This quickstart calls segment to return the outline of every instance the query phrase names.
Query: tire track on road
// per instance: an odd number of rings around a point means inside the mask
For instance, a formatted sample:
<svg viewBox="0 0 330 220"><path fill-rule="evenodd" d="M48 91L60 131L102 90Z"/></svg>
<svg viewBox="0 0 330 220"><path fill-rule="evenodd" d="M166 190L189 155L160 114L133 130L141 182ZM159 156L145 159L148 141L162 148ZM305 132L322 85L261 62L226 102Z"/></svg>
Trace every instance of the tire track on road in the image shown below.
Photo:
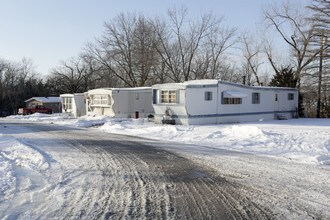
<svg viewBox="0 0 330 220"><path fill-rule="evenodd" d="M271 211L250 200L244 192L249 190L243 186L227 180L211 169L197 164L188 159L158 148L157 142L145 144L143 139L97 132L83 129L64 129L54 125L36 124L31 129L37 131L37 134L31 134L32 138L44 152L51 151L56 158L44 177L54 189L46 196L45 201L56 205L52 207L46 204L36 208L36 210L43 210L41 214L31 213L39 218L92 219L272 219ZM52 166L60 169L60 180L57 173L53 174ZM56 195L64 196L56 202ZM62 149L68 151L63 154Z"/></svg>

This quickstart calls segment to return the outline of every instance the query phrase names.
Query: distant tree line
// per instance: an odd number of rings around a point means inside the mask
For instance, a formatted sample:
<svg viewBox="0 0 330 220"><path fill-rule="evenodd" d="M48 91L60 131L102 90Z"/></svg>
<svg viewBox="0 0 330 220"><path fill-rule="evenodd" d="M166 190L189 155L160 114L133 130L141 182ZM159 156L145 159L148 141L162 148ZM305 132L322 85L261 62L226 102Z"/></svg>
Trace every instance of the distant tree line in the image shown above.
<svg viewBox="0 0 330 220"><path fill-rule="evenodd" d="M0 59L0 110L14 113L19 106L24 104L24 100L34 96L57 96L63 93L76 93L102 87L127 87L148 86L159 83L178 82L197 79L219 79L234 82L243 82L243 76L247 85L265 85L293 87L299 89L303 99L302 108L308 116L330 117L330 74L329 70L330 2L326 0L312 0L308 8L301 8L289 2L278 4L270 5L263 11L265 28L258 33L242 33L236 28L226 26L224 18L213 13L205 13L198 16L191 16L186 8L175 8L169 9L166 17L147 17L143 14L131 13L122 13L104 23L104 33L91 42L85 45L83 50L76 56L60 62L58 66L53 69L47 77L42 77L34 72L32 63L28 58L16 63ZM285 46L285 52L281 51L274 45L272 36L279 36L280 40ZM291 54L287 58L282 54Z"/></svg>
<svg viewBox="0 0 330 220"><path fill-rule="evenodd" d="M33 68L33 64L31 60L23 58L21 62L11 62L0 58L0 116L5 116L9 114L17 113L17 108L23 106L25 100L34 96L50 96L49 89L50 85L46 83L34 72Z"/></svg>

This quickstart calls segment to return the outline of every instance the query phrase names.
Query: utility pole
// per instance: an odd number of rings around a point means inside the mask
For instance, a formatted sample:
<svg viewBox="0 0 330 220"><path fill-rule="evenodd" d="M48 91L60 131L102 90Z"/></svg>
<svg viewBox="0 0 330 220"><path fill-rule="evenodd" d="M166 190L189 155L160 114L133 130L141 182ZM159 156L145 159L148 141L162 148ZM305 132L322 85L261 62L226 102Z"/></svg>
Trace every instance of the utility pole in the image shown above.
<svg viewBox="0 0 330 220"><path fill-rule="evenodd" d="M320 56L319 63L319 72L318 85L317 102L317 112L316 117L319 118L320 118L321 106L321 95L322 79L323 61L323 49L326 39L323 32L321 36Z"/></svg>

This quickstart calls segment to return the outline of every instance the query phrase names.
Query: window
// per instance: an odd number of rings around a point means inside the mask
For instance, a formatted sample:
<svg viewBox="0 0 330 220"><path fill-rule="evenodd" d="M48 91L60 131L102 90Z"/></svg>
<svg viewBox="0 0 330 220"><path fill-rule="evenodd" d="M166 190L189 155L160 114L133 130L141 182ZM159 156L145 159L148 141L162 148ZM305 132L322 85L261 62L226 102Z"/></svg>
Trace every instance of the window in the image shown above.
<svg viewBox="0 0 330 220"><path fill-rule="evenodd" d="M206 91L205 94L205 100L207 101L211 101L212 99L212 92L208 91Z"/></svg>
<svg viewBox="0 0 330 220"><path fill-rule="evenodd" d="M260 93L252 93L252 104L260 104Z"/></svg>
<svg viewBox="0 0 330 220"><path fill-rule="evenodd" d="M275 94L275 101L278 101L278 94Z"/></svg>
<svg viewBox="0 0 330 220"><path fill-rule="evenodd" d="M242 98L223 98L223 104L242 104Z"/></svg>
<svg viewBox="0 0 330 220"><path fill-rule="evenodd" d="M109 102L108 95L94 95L93 98L93 105L109 105Z"/></svg>
<svg viewBox="0 0 330 220"><path fill-rule="evenodd" d="M139 93L136 93L135 96L136 100L139 100Z"/></svg>
<svg viewBox="0 0 330 220"><path fill-rule="evenodd" d="M157 90L154 89L153 92L153 104L157 104Z"/></svg>
<svg viewBox="0 0 330 220"><path fill-rule="evenodd" d="M71 110L72 108L72 98L70 97L64 97L63 100L63 108L66 110Z"/></svg>
<svg viewBox="0 0 330 220"><path fill-rule="evenodd" d="M288 93L288 100L294 100L294 93Z"/></svg>
<svg viewBox="0 0 330 220"><path fill-rule="evenodd" d="M176 90L164 90L162 91L161 92L161 103L175 103L177 102L176 97L177 97L176 92Z"/></svg>

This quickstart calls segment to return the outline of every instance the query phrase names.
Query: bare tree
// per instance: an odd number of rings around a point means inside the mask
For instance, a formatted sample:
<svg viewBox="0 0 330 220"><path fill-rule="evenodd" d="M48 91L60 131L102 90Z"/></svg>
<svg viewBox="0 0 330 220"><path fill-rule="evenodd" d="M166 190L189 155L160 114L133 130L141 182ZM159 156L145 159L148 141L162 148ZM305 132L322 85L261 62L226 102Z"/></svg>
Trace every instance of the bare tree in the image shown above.
<svg viewBox="0 0 330 220"><path fill-rule="evenodd" d="M330 25L330 2L327 0L313 0L311 5L307 7L310 9L315 13L314 15L314 19L317 19L320 24L324 24L322 26L329 30L329 26L326 28L326 24L327 25Z"/></svg>
<svg viewBox="0 0 330 220"><path fill-rule="evenodd" d="M17 112L17 108L23 105L25 100L33 95L42 95L42 86L38 86L42 84L42 80L36 75L33 63L31 59L24 58L19 62L13 62L0 59L0 112L6 112L11 114ZM41 88L41 90L38 89Z"/></svg>
<svg viewBox="0 0 330 220"><path fill-rule="evenodd" d="M105 32L100 40L98 40L95 48L89 47L89 53L94 56L97 61L107 68L109 73L114 75L122 81L124 86L134 87L139 86L143 86L149 84L148 79L152 77L155 63L155 57L154 55L156 52L153 46L153 39L154 35L152 27L146 18L141 15L137 16L136 14L121 14L105 24Z"/></svg>
<svg viewBox="0 0 330 220"><path fill-rule="evenodd" d="M236 43L236 39L234 38L236 34L237 28L228 28L223 26L223 17L218 18L212 18L216 20L214 20L210 30L210 32L207 36L205 44L210 55L210 62L209 78L215 79L216 78L222 78L221 72L221 70L227 67L225 62L228 58L223 54Z"/></svg>
<svg viewBox="0 0 330 220"><path fill-rule="evenodd" d="M310 74L318 77L317 86L317 98L316 117L326 116L330 115L330 95L329 91L330 83L330 75L329 71L330 51L329 43L330 35L330 2L323 0L313 0L312 4L308 8L312 10L313 16L309 19L316 23L316 27L315 32L316 36L314 44L318 47L320 52L317 60L315 63L314 68L312 68L312 72L315 67L314 74Z"/></svg>
<svg viewBox="0 0 330 220"><path fill-rule="evenodd" d="M286 2L278 6L271 7L264 11L265 18L268 23L268 28L274 28L279 35L282 39L291 49L293 54L295 65L295 69L298 89L300 89L300 85L301 77L302 73L307 66L313 61L320 52L313 44L313 40L315 37L315 32L316 26L315 21L308 19L308 11L305 9L298 6L299 4L294 5L289 2ZM272 58L270 50L268 53L268 57L270 62L273 67L277 67Z"/></svg>
<svg viewBox="0 0 330 220"><path fill-rule="evenodd" d="M181 73L179 69L179 58L177 54L177 49L172 39L172 34L166 23L162 20L158 19L153 20L154 33L156 34L156 38L154 40L154 47L159 55L161 59L162 67L160 73L163 78L168 78L167 81L178 82L182 81Z"/></svg>
<svg viewBox="0 0 330 220"><path fill-rule="evenodd" d="M117 72L115 67L112 62L112 57L108 54L109 52L104 48L96 44L94 44L90 43L85 46L83 58L90 61L87 62L90 67L88 68L94 68L92 69L96 68L91 66L98 66L97 69L99 70L96 75L96 80L98 81L97 85L101 87L105 86L108 87L121 87L125 85L125 78L124 78Z"/></svg>
<svg viewBox="0 0 330 220"><path fill-rule="evenodd" d="M174 82L180 82L186 80L201 78L220 78L219 73L224 62L219 62L223 56L225 51L233 45L234 41L235 29L226 28L222 26L223 18L218 18L211 13L205 14L195 21L188 20L188 14L186 9L183 8L179 10L174 9L168 10L168 20L157 18L153 19L147 18L142 15L132 14L121 14L108 22L105 23L105 31L101 38L97 39L95 43L90 43L85 47L83 55L90 72L94 72L96 79L102 78L102 82L106 82L110 86L127 86L132 87L150 85L157 83Z"/></svg>
<svg viewBox="0 0 330 220"><path fill-rule="evenodd" d="M227 28L222 25L223 17L219 18L213 18L218 20L216 21L215 19L208 33L203 41L194 61L192 72L192 79L223 79L225 74L224 70L228 70L228 63L229 57L224 53L236 43L236 39L234 37L236 33L236 28Z"/></svg>
<svg viewBox="0 0 330 220"><path fill-rule="evenodd" d="M97 50L93 44L89 43L90 44L87 44L85 49L81 55L79 56L82 58L83 62L86 66L86 71L89 75L88 80L88 86L90 89L104 87L120 87L121 83L119 78L115 76L109 68L103 63L107 63L97 52Z"/></svg>
<svg viewBox="0 0 330 220"><path fill-rule="evenodd" d="M55 87L56 93L73 93L84 92L88 90L88 79L89 75L87 70L87 66L83 63L81 58L72 58L66 61L62 61L58 67L53 69L52 71L52 75L53 79L57 85L57 87Z"/></svg>
<svg viewBox="0 0 330 220"><path fill-rule="evenodd" d="M171 81L178 82L204 77L215 76L218 68L220 55L230 47L233 42L231 41L235 33L235 29L226 29L221 26L223 19L215 16L211 13L203 14L197 21L189 20L188 16L188 12L186 8L173 8L168 11L169 24L156 20L154 25L157 36L155 46L163 61L170 73Z"/></svg>
<svg viewBox="0 0 330 220"><path fill-rule="evenodd" d="M229 62L226 62L222 64L219 71L220 72L221 80L238 83L242 83L243 77L239 70L236 66Z"/></svg>
<svg viewBox="0 0 330 220"><path fill-rule="evenodd" d="M244 70L248 80L248 84L253 84L252 81L252 77L251 77L253 74L256 83L259 87L261 84L261 82L259 78L260 67L263 63L262 56L262 45L251 36L250 36L246 33L244 34L243 34L240 40L241 40L241 45L242 45L241 49L243 53L244 60L243 67Z"/></svg>

